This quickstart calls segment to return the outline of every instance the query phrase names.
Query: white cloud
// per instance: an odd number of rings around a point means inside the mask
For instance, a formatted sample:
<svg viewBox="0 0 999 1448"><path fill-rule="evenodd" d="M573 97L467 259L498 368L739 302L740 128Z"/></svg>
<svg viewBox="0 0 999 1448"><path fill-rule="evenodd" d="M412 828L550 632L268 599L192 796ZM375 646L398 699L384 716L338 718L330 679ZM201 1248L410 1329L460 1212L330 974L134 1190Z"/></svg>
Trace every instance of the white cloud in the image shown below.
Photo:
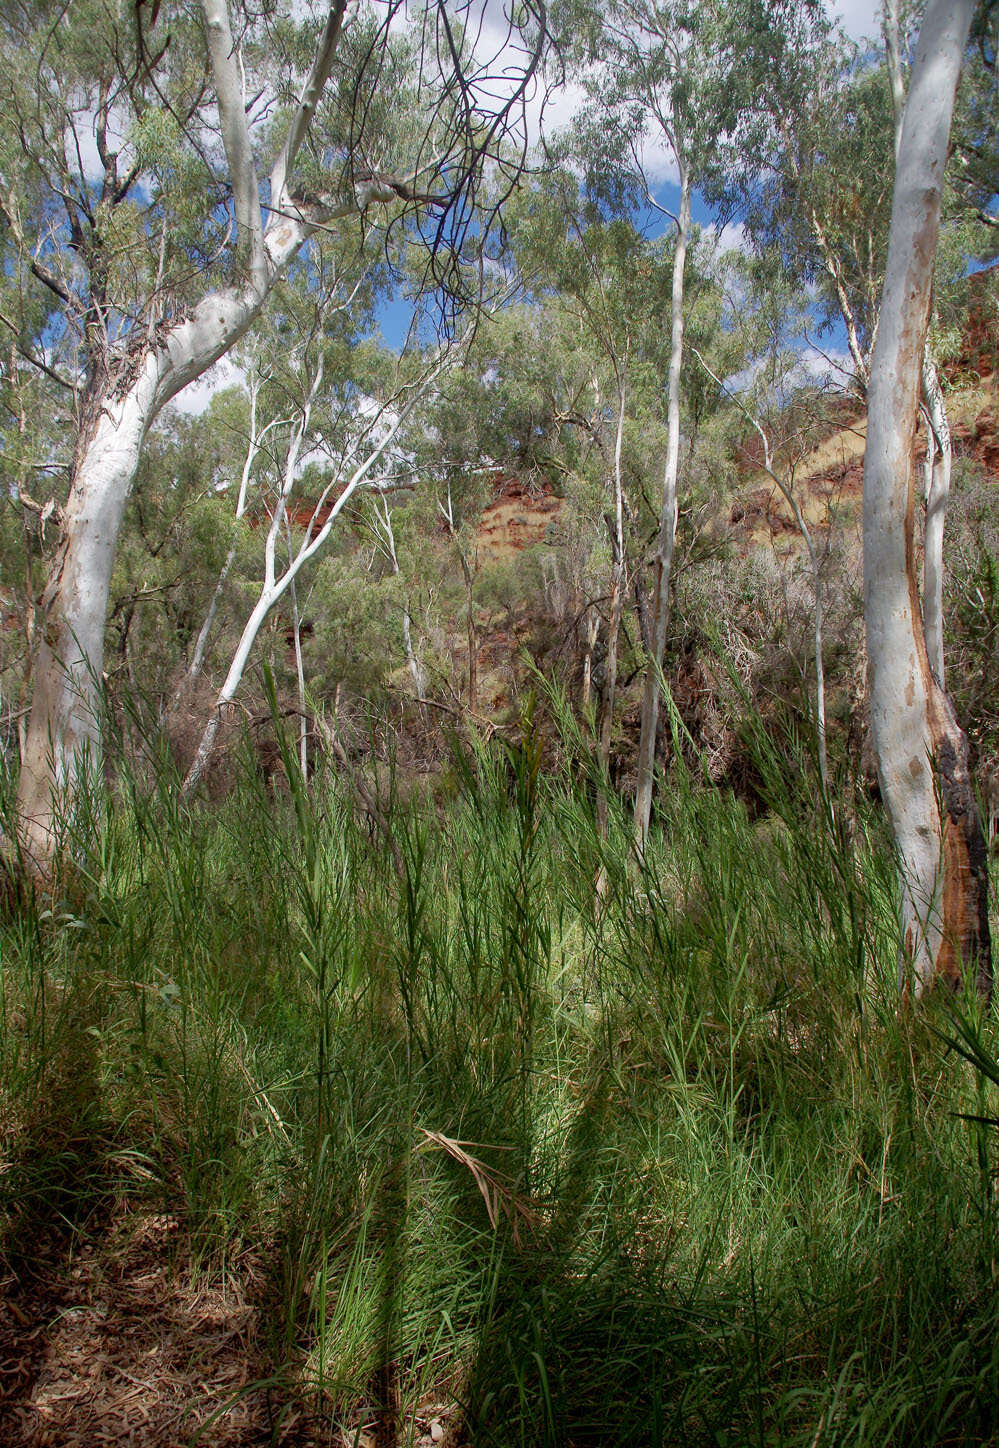
<svg viewBox="0 0 999 1448"><path fill-rule="evenodd" d="M839 20L847 34L854 40L866 39L880 30L880 16L871 0L828 0L826 9L830 15Z"/></svg>
<svg viewBox="0 0 999 1448"><path fill-rule="evenodd" d="M224 357L214 366L186 386L175 398L172 405L178 411L189 416L199 416L205 411L215 393L232 386L242 384L246 372L231 357Z"/></svg>
<svg viewBox="0 0 999 1448"><path fill-rule="evenodd" d="M738 222L727 222L719 231L713 222L703 228L705 236L715 239L716 252L720 255L734 251L748 251L744 223Z"/></svg>
<svg viewBox="0 0 999 1448"><path fill-rule="evenodd" d="M647 182L653 191L666 184L678 185L680 178L679 170L673 150L657 127L645 137L639 149L638 158Z"/></svg>
<svg viewBox="0 0 999 1448"><path fill-rule="evenodd" d="M802 382L831 383L839 387L844 386L854 374L854 367L848 351L833 348L821 349L813 345L808 345L801 352L798 359L797 368Z"/></svg>

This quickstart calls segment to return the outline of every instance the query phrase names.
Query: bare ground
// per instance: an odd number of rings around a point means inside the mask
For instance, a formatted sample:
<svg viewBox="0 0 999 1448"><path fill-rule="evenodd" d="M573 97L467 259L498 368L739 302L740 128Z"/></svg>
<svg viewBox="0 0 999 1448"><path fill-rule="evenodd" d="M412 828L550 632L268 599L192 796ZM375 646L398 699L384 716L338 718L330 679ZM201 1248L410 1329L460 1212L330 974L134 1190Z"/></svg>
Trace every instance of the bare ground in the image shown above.
<svg viewBox="0 0 999 1448"><path fill-rule="evenodd" d="M348 1426L334 1427L316 1394L305 1389L292 1370L276 1374L266 1348L266 1261L250 1252L228 1263L223 1276L193 1270L176 1218L135 1212L114 1223L42 1241L30 1264L0 1280L0 1446L10 1448L240 1448L274 1443L279 1448L364 1448L403 1441L417 1448L463 1441L454 1400L428 1398L408 1419L388 1424L360 1408Z"/></svg>
<svg viewBox="0 0 999 1448"><path fill-rule="evenodd" d="M223 1279L194 1272L185 1258L177 1220L161 1215L126 1216L108 1229L66 1238L61 1253L50 1240L32 1262L0 1285L0 1442L12 1448L100 1448L104 1445L141 1445L145 1448L179 1448L195 1440L206 1448L225 1448L274 1442L294 1448L333 1443L310 1418L308 1407L273 1382L262 1343L260 1296L262 1266L248 1255L229 1265Z"/></svg>

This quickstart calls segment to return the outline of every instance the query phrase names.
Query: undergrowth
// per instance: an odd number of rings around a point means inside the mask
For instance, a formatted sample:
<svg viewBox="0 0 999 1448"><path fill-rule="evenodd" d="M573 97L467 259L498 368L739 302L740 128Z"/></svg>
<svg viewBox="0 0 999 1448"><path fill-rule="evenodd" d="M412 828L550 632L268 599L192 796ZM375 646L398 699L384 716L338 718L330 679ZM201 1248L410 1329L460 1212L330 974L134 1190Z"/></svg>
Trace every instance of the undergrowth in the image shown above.
<svg viewBox="0 0 999 1448"><path fill-rule="evenodd" d="M329 775L304 783L288 749L289 792L270 793L250 770L224 803L183 805L170 767L122 775L111 797L97 791L70 871L54 896L22 904L2 928L3 1257L22 1271L45 1233L68 1233L117 1209L171 1213L207 1273L252 1245L269 1265L271 1357L344 1428L375 1418L404 1441L409 1410L430 1393L460 1402L466 1439L480 1445L936 1445L992 1442L999 1401L999 1335L996 1331L995 1025L970 1002L900 1013L897 1000L892 865L880 827L859 802L847 826L814 802L794 749L750 738L767 808L759 816L673 765L645 860L634 863L624 813L612 803L605 838L595 822L599 779L590 767L544 768L541 733L527 716L518 743L457 750L447 806L392 801L374 824Z"/></svg>

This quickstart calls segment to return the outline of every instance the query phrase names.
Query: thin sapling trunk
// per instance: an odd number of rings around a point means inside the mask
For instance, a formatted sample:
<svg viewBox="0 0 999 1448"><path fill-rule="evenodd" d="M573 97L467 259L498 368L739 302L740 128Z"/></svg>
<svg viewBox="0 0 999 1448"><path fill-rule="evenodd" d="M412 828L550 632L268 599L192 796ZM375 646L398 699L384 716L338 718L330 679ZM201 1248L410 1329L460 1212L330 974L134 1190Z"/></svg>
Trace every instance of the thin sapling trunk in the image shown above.
<svg viewBox="0 0 999 1448"><path fill-rule="evenodd" d="M660 681L668 628L672 564L678 517L678 491L680 436L680 382L683 354L684 320L684 274L691 222L690 175L683 157L679 155L681 192L673 267L671 314L671 347L668 377L668 437L660 522L655 555L652 624L652 645L646 673L642 705L634 820L637 845L640 853L644 853L650 821L659 715Z"/></svg>

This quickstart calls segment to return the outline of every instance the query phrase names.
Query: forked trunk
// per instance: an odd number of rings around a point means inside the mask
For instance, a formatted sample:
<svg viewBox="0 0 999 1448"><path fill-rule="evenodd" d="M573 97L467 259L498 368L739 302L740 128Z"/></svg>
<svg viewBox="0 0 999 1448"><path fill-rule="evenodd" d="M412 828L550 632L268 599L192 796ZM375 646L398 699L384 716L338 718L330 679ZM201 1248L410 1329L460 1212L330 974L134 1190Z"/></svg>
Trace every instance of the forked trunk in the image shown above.
<svg viewBox="0 0 999 1448"><path fill-rule="evenodd" d="M246 265L242 286L210 292L173 324L149 331L145 351L124 352L106 336L94 346L96 325L89 335L87 415L75 455L70 496L64 512L63 542L42 601L44 626L18 792L18 838L25 861L46 872L90 761L96 762L99 745L99 699L106 609L117 537L146 432L162 407L184 387L205 372L238 341L259 314L272 287L316 226L355 212L367 204L357 196L340 205L298 205L288 188L293 169L333 66L347 10L346 0L332 2L299 101L294 109L270 179L271 218L265 230L245 108L245 80L231 30L227 0L202 0L202 11L238 225L237 248Z"/></svg>
<svg viewBox="0 0 999 1448"><path fill-rule="evenodd" d="M920 994L941 980L954 990L969 976L988 995L993 973L987 907L987 857L983 831L968 772L967 745L951 703L935 679L927 650L919 599L914 532L914 482L912 461L943 184L954 98L974 0L930 0L922 26L900 141L883 300L869 393L869 419L864 478L865 609L871 724L881 786L895 838L901 877L901 985Z"/></svg>

